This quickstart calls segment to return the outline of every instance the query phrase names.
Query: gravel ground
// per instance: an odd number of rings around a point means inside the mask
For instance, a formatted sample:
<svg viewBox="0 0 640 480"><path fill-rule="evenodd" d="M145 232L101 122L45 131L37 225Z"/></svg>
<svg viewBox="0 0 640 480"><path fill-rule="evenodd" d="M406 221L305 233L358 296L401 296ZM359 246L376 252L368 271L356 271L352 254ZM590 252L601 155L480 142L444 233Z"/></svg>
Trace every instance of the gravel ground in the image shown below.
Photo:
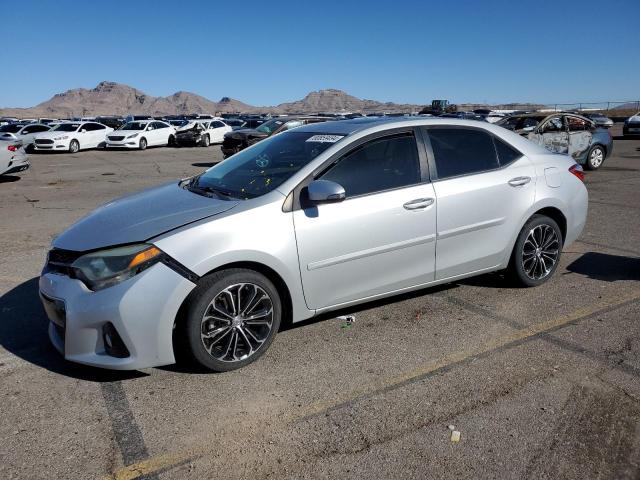
<svg viewBox="0 0 640 480"><path fill-rule="evenodd" d="M219 147L121 152L91 151L74 154L34 154L29 172L0 179L0 250L0 406L0 478L230 478L640 478L640 162L640 140L615 139L614 156L597 172L587 174L590 208L588 223L579 241L566 248L554 279L537 289L510 289L495 273L358 307L354 324L347 329L332 315L281 331L270 349L259 361L239 371L208 375L177 366L127 373L108 372L65 363L47 342L45 317L37 297L37 280L50 240L72 222L114 197L197 172L222 158ZM451 443L449 425L461 432L461 442Z"/></svg>

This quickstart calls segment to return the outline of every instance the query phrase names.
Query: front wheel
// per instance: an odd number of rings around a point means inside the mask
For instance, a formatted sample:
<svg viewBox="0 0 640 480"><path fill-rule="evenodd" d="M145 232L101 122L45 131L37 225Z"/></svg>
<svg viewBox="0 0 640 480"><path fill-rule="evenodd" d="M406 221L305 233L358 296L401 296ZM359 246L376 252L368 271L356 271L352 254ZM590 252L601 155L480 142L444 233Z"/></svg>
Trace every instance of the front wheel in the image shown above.
<svg viewBox="0 0 640 480"><path fill-rule="evenodd" d="M200 365L212 371L223 372L240 368L256 360L267 350L278 330L282 316L282 307L279 294L272 282L260 273L245 269L230 269L216 272L204 278L187 299L184 319L176 333L184 351Z"/></svg>
<svg viewBox="0 0 640 480"><path fill-rule="evenodd" d="M79 142L75 139L71 141L69 145L69 152L72 153L76 153L80 150Z"/></svg>
<svg viewBox="0 0 640 480"><path fill-rule="evenodd" d="M209 147L210 145L210 139L209 135L205 135L202 140L202 146L205 147Z"/></svg>
<svg viewBox="0 0 640 480"><path fill-rule="evenodd" d="M170 147L174 147L176 142L175 141L175 137L172 135L170 135L168 139L168 141L167 145Z"/></svg>
<svg viewBox="0 0 640 480"><path fill-rule="evenodd" d="M508 269L508 273L514 283L519 286L531 287L543 284L553 275L559 263L563 242L562 233L557 223L549 217L542 215L534 215L524 226L520 232L513 250Z"/></svg>
<svg viewBox="0 0 640 480"><path fill-rule="evenodd" d="M147 141L144 137L140 139L139 144L139 150L145 150L147 147Z"/></svg>
<svg viewBox="0 0 640 480"><path fill-rule="evenodd" d="M587 158L586 167L589 170L597 170L601 166L604 161L605 157L605 153L603 147L596 145L590 151Z"/></svg>

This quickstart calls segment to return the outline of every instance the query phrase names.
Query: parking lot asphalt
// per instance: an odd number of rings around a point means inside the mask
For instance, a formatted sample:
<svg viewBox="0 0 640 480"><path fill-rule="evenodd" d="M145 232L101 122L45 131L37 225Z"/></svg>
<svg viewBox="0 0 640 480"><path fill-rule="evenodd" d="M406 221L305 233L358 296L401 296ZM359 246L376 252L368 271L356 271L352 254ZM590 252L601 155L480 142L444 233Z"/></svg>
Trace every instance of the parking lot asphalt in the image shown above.
<svg viewBox="0 0 640 480"><path fill-rule="evenodd" d="M45 315L38 301L37 279L51 239L77 219L114 197L196 173L222 159L219 147L115 152L98 150L69 154L33 154L29 172L0 179L0 251L0 478L186 479L190 478L640 478L640 140L615 139L614 154L599 171L586 174L590 198L588 224L579 240L565 249L556 276L544 285L533 289L512 289L495 273L354 308L356 321L348 326L332 315L281 330L267 354L244 369L222 374L208 374L174 366L127 373L98 370L66 363L47 343ZM462 433L459 443L452 443L449 425Z"/></svg>

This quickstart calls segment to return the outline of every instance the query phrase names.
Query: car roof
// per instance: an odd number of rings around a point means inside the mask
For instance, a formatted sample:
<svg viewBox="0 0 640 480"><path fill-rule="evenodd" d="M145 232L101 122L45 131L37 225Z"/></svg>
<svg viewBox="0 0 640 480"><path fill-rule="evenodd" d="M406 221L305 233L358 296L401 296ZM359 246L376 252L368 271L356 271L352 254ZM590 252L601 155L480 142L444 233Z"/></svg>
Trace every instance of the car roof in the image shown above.
<svg viewBox="0 0 640 480"><path fill-rule="evenodd" d="M550 153L546 149L517 134L498 125L487 122L455 118L423 117L364 117L359 119L322 122L301 126L291 130L291 132L304 132L320 134L329 134L349 136L354 135L364 135L381 132L391 128L410 128L420 126L441 126L466 127L485 130L504 139L523 153L544 154Z"/></svg>

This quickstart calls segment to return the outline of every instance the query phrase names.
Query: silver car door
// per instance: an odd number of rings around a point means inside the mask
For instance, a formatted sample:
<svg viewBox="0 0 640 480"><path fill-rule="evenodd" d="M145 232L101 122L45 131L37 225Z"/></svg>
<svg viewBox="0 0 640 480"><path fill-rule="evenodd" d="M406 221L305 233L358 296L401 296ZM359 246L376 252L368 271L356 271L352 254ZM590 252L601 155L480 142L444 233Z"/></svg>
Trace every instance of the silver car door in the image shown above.
<svg viewBox="0 0 640 480"><path fill-rule="evenodd" d="M438 203L437 216L437 236L436 279L443 279L491 268L500 264L508 253L524 213L534 201L535 187L535 169L530 161L506 143L480 128L447 126L442 128L436 127L427 129L430 148L430 167L437 178L433 182Z"/></svg>
<svg viewBox="0 0 640 480"><path fill-rule="evenodd" d="M565 117L567 123L569 139L569 147L568 151L569 155L576 160L584 159L592 143L591 123L579 117L569 115Z"/></svg>
<svg viewBox="0 0 640 480"><path fill-rule="evenodd" d="M335 182L345 187L346 199L339 203L304 205L293 213L302 282L308 308L316 309L340 304L381 294L432 281L434 277L436 213L436 204L433 185L422 182L418 148L413 132L405 133L371 140L346 153L318 178Z"/></svg>

